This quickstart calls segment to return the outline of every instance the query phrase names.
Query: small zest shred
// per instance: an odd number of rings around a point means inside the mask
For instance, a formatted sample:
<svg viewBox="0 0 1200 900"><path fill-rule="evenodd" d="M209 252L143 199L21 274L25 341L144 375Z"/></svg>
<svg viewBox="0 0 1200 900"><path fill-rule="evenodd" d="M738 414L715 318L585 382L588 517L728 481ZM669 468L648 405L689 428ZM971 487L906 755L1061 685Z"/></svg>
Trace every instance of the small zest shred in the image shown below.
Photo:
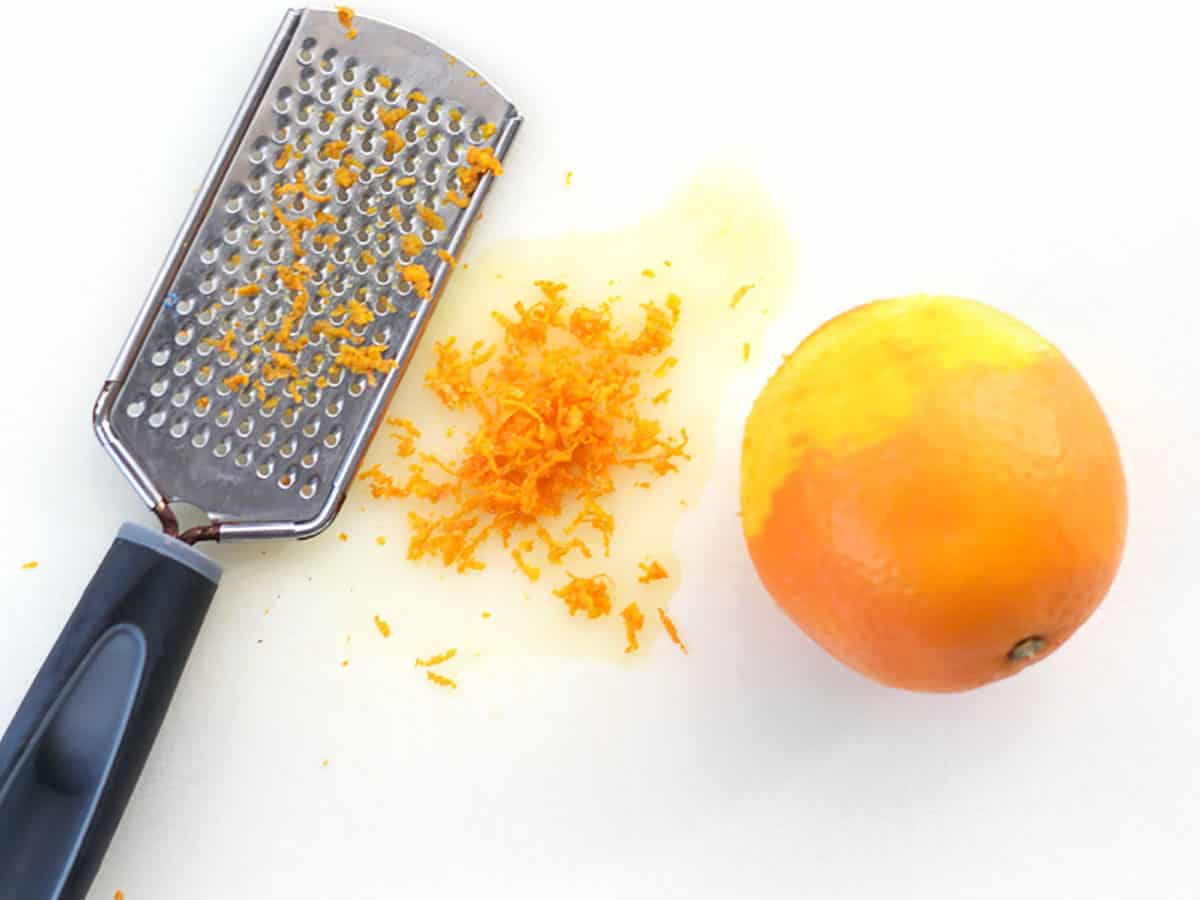
<svg viewBox="0 0 1200 900"><path fill-rule="evenodd" d="M410 233L402 236L400 240L400 246L403 254L410 257L415 257L421 253L424 248L424 244L420 237L415 234Z"/></svg>
<svg viewBox="0 0 1200 900"><path fill-rule="evenodd" d="M357 31L353 26L353 21L355 14L353 9L343 6L337 6L336 9L338 21L346 30L346 38L352 40L357 36Z"/></svg>
<svg viewBox="0 0 1200 900"><path fill-rule="evenodd" d="M404 177L397 177L394 181L395 187L406 187L416 185L416 177L406 176Z"/></svg>
<svg viewBox="0 0 1200 900"><path fill-rule="evenodd" d="M415 264L410 264L400 267L401 277L412 286L420 299L429 299L431 291L431 277L423 265Z"/></svg>
<svg viewBox="0 0 1200 900"><path fill-rule="evenodd" d="M260 287L256 284L247 284L239 287L236 291L236 295L243 297L252 297L257 296L260 292Z"/></svg>
<svg viewBox="0 0 1200 900"><path fill-rule="evenodd" d="M376 541L377 545L382 546L386 545L386 537L382 535L376 537Z"/></svg>
<svg viewBox="0 0 1200 900"><path fill-rule="evenodd" d="M583 611L590 620L611 613L612 603L608 577L602 574L590 577L579 577L568 573L569 580L566 585L552 592L564 601L573 617L576 612Z"/></svg>
<svg viewBox="0 0 1200 900"><path fill-rule="evenodd" d="M485 174L490 173L497 177L503 175L503 168L491 147L471 147L467 152L466 166L460 166L457 170L458 179L463 193L469 197L473 194L480 180Z"/></svg>
<svg viewBox="0 0 1200 900"><path fill-rule="evenodd" d="M573 170L567 170L565 178L565 185L570 186L572 182L573 174Z"/></svg>
<svg viewBox="0 0 1200 900"><path fill-rule="evenodd" d="M425 94L418 90L414 90L409 95L409 101L416 103L425 103L428 99Z"/></svg>
<svg viewBox="0 0 1200 900"><path fill-rule="evenodd" d="M416 204L416 211L420 217L431 230L439 230L445 228L445 222L443 218L430 208L422 204Z"/></svg>
<svg viewBox="0 0 1200 900"><path fill-rule="evenodd" d="M536 582L540 576L540 569L529 564L524 558L522 554L532 552L533 548L533 542L529 540L521 542L519 546L515 548L511 551L511 555L517 565L519 570L531 581Z"/></svg>
<svg viewBox="0 0 1200 900"><path fill-rule="evenodd" d="M454 658L457 653L457 648L452 648L425 659L416 659L414 663L415 667L432 667L448 661Z"/></svg>
<svg viewBox="0 0 1200 900"><path fill-rule="evenodd" d="M397 123L401 121L409 115L409 110L402 108L384 109L380 109L377 114L380 122L386 129L394 129Z"/></svg>
<svg viewBox="0 0 1200 900"><path fill-rule="evenodd" d="M385 75L376 75L375 80L377 84L386 89L392 87L393 82L391 78Z"/></svg>
<svg viewBox="0 0 1200 900"><path fill-rule="evenodd" d="M678 362L677 358L673 357L668 357L663 362L653 373L655 377L664 377Z"/></svg>
<svg viewBox="0 0 1200 900"><path fill-rule="evenodd" d="M381 635L385 638L389 638L391 634L391 629L389 623L378 615L374 615L374 624Z"/></svg>
<svg viewBox="0 0 1200 900"><path fill-rule="evenodd" d="M644 277L652 279L656 277L655 272L651 269L647 268L642 270L640 274Z"/></svg>
<svg viewBox="0 0 1200 900"><path fill-rule="evenodd" d="M439 258L453 269L457 266L457 260L449 253L443 249L437 249L436 254Z"/></svg>
<svg viewBox="0 0 1200 900"><path fill-rule="evenodd" d="M120 890L116 890L114 896L114 900L125 900L124 892Z"/></svg>
<svg viewBox="0 0 1200 900"><path fill-rule="evenodd" d="M677 627L673 621L662 608L657 608L657 612L664 629L671 641L677 645L686 656L688 653L688 648L679 635Z"/></svg>
<svg viewBox="0 0 1200 900"><path fill-rule="evenodd" d="M649 562L641 562L638 564L642 573L638 578L638 583L647 584L657 581L668 579L670 576L666 569L657 561L652 560Z"/></svg>
<svg viewBox="0 0 1200 900"><path fill-rule="evenodd" d="M753 283L740 286L732 297L730 304L731 309L736 308L749 291L753 289L756 285Z"/></svg>
<svg viewBox="0 0 1200 900"><path fill-rule="evenodd" d="M21 570L32 570L37 568L39 564L37 560L31 560L21 565Z"/></svg>
<svg viewBox="0 0 1200 900"><path fill-rule="evenodd" d="M666 389L653 397L651 402L656 405L667 403L673 390L671 389Z"/></svg>
<svg viewBox="0 0 1200 900"><path fill-rule="evenodd" d="M645 619L635 601L621 611L620 616L624 620L627 643L624 653L631 653L640 649L637 634L643 628Z"/></svg>
<svg viewBox="0 0 1200 900"><path fill-rule="evenodd" d="M348 535L344 532L338 534L338 539L343 542L348 541Z"/></svg>
<svg viewBox="0 0 1200 900"><path fill-rule="evenodd" d="M446 191L445 201L461 209L465 209L469 205L470 201L467 196L454 189L450 189Z"/></svg>
<svg viewBox="0 0 1200 900"><path fill-rule="evenodd" d="M750 342L744 342L743 347L742 357L744 362L749 361L750 355Z"/></svg>
<svg viewBox="0 0 1200 900"><path fill-rule="evenodd" d="M453 689L457 689L457 683L451 678L442 675L433 671L427 671L426 676L429 681L439 686Z"/></svg>

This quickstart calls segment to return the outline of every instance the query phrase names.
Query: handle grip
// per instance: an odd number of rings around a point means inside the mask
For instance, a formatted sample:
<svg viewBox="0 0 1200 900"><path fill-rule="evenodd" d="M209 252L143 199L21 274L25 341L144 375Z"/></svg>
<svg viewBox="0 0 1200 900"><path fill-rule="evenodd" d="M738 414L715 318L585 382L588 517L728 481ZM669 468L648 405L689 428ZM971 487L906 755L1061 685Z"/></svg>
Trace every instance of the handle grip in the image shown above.
<svg viewBox="0 0 1200 900"><path fill-rule="evenodd" d="M0 742L0 896L34 900L83 900L109 844L150 751L219 581L221 568L189 545L137 525L123 525Z"/></svg>

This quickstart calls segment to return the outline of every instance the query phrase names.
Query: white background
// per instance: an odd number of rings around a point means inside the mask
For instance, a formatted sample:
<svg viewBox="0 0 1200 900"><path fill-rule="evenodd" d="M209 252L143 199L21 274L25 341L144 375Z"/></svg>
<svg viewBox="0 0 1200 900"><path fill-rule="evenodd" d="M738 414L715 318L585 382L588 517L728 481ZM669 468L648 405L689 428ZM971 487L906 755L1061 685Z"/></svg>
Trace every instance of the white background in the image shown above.
<svg viewBox="0 0 1200 900"><path fill-rule="evenodd" d="M217 548L229 574L93 896L149 900L214 898L590 897L1193 897L1200 832L1200 616L1195 579L1200 447L1196 394L1200 384L1200 57L1185 3L799 3L668 4L378 3L360 10L425 33L471 62L514 97L528 121L474 243L637 218L710 153L735 152L772 183L803 254L793 300L758 367L729 388L717 477L676 538L685 580L674 607L695 651L686 659L659 643L649 664L631 668L576 660L505 660L471 692L439 693L381 657L342 672L328 630L339 595L304 581L337 565L334 546L320 541L263 559L256 548ZM1127 556L1110 598L1064 651L1020 677L964 696L918 696L879 688L829 660L779 614L758 586L737 532L734 478L739 422L770 364L831 313L870 299L918 291L955 293L986 300L1022 317L1060 345L1096 389L1122 446L1132 500ZM0 527L0 719L6 723L121 520L152 521L90 436L90 404L283 9L276 2L211 0L201 3L59 3L8 15L3 49L9 85L1 146L4 274L0 465L6 509ZM364 571L345 575L360 592L404 589Z"/></svg>

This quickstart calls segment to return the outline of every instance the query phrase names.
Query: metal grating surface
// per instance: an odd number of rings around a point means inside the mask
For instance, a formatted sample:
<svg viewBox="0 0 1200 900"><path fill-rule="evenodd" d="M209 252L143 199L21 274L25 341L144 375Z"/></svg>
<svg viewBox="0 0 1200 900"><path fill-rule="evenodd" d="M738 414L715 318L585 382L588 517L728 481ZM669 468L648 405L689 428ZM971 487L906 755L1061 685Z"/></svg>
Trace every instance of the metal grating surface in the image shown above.
<svg viewBox="0 0 1200 900"><path fill-rule="evenodd" d="M458 253L491 179L484 178L465 209L448 199L471 147L493 146L501 158L519 119L510 102L461 62L415 35L372 20L356 18L353 41L332 12L304 11L295 21L269 82L187 246L182 246L173 275L160 283L117 389L102 397L101 438L143 492L196 504L215 521L264 526L250 536L311 533L327 524L452 265L436 251ZM402 364L394 373L355 373L334 359L342 340L358 348L382 347L382 356ZM418 264L432 276L430 299L421 298L399 267ZM301 293L292 274L298 261L308 267ZM433 211L445 224L418 211L419 204Z"/></svg>

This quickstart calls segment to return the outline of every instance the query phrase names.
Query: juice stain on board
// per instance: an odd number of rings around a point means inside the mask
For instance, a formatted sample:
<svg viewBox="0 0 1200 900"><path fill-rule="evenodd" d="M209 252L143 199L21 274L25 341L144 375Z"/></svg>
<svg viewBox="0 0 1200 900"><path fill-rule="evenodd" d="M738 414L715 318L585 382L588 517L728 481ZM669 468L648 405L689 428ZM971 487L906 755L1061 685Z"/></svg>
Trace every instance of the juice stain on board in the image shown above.
<svg viewBox="0 0 1200 900"><path fill-rule="evenodd" d="M547 564L539 546L532 560L542 571L536 583L522 575L497 537L488 541L477 554L487 568L463 575L433 559L408 561L409 509L427 515L437 509L419 500L375 500L365 483L356 482L334 527L305 550L309 571L334 567L340 589L330 606L338 633L356 635L355 653L415 658L456 645L460 672L477 656L513 654L625 660L646 657L666 635L654 609L665 608L687 577L673 551L675 527L697 500L713 471L717 417L724 388L753 351L772 317L789 302L797 250L787 237L785 223L765 189L741 172L707 171L674 192L665 206L631 227L600 232L504 241L465 256L454 275L391 404L389 416L409 419L423 431L417 447L451 460L478 420L471 414L447 411L423 382L434 359L434 343L455 336L464 349L474 341L499 342L503 335L491 311L511 312L514 302L541 300L535 279L565 283L568 303L595 306L612 297L614 324L635 334L641 322L640 303L677 294L683 302L671 349L645 367L651 371L669 354L679 362L662 377L646 376L639 412L661 421L665 435L687 429L689 461L680 461L679 471L656 479L632 470L615 473L616 491L600 499L616 521L610 555ZM567 572L584 577L603 572L612 579L613 614L596 619L571 614L553 591L567 581ZM411 460L397 458L385 424L363 463L403 477ZM647 618L639 652L627 656L620 610L635 600ZM656 559L671 575L667 580L641 585L639 563ZM382 640L372 622L378 614L390 623L391 637ZM569 509L550 530L558 535L575 512ZM651 405L651 397L669 388L669 402ZM598 552L599 537L585 532L581 536ZM676 621L686 642L689 623ZM737 479L736 469L716 476ZM648 479L648 490L633 484Z"/></svg>

